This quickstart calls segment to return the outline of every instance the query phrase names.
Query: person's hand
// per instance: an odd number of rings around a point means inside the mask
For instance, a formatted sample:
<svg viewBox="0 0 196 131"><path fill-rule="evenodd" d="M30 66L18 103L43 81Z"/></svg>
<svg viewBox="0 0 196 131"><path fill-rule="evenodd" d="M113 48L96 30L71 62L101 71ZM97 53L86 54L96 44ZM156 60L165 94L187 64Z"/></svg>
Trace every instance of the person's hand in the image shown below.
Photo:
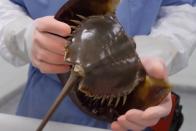
<svg viewBox="0 0 196 131"><path fill-rule="evenodd" d="M31 59L33 66L34 66L39 69L42 73L63 73L69 70L70 67L64 63L64 46L69 43L62 37L65 37L69 35L71 31L70 27L66 24L58 21L53 18L55 17L49 16L45 17L39 18L34 21L34 25L35 27L33 33L32 43L31 54Z"/></svg>
<svg viewBox="0 0 196 131"><path fill-rule="evenodd" d="M133 131L141 131L147 127L149 127L155 125L160 119L161 118L166 116L170 113L172 105L171 94L170 92L169 94L162 102L162 103L157 106L151 107L143 111L135 109L128 110L124 115L122 115L115 121L111 124L111 127L113 131L126 131L129 129L131 129ZM146 70L149 75L154 77L157 78L167 79L167 71L163 61L161 59L155 58L145 58L141 60Z"/></svg>

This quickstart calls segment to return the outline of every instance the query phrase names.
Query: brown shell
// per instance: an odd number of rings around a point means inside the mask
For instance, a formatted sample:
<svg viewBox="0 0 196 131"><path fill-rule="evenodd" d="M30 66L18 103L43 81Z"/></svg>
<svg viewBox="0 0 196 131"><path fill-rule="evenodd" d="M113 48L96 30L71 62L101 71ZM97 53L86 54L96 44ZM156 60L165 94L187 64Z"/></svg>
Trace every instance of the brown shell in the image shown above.
<svg viewBox="0 0 196 131"><path fill-rule="evenodd" d="M86 95L90 97L101 98L119 97L124 96L130 93L140 82L144 80L145 76L142 65L136 53L135 48L135 44L133 40L128 38L124 31L122 27L112 15L107 15L103 16L97 16L89 17L87 20L83 21L79 28L73 33L73 37L70 45L68 48L68 54L65 59L65 62L73 64L79 66L83 71L82 79L79 86L79 90L86 94Z"/></svg>

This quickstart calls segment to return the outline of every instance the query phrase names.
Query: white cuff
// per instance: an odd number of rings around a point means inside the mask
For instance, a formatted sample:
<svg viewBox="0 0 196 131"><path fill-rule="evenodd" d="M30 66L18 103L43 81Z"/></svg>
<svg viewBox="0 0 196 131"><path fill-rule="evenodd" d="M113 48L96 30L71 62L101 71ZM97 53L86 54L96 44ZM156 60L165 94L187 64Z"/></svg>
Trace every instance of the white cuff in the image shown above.
<svg viewBox="0 0 196 131"><path fill-rule="evenodd" d="M30 52L32 44L32 35L34 27L32 23L32 19L25 17L18 17L16 20L11 22L4 27L3 35L4 35L2 39L4 39L1 41L5 44L1 44L1 56L7 61L12 64L16 66L19 66L24 65L30 62L30 57L31 59Z"/></svg>
<svg viewBox="0 0 196 131"><path fill-rule="evenodd" d="M134 38L136 42L137 51L140 57L146 57L144 56L153 57L158 57L162 58L165 62L166 66L167 66L169 75L171 75L178 72L184 68L188 63L189 58L192 53L196 47L196 7L186 4L182 5L176 6L166 6L161 8L158 20L157 21L153 27L150 34L147 36L137 36Z"/></svg>
<svg viewBox="0 0 196 131"><path fill-rule="evenodd" d="M181 69L185 67L187 64L187 62L178 63L182 61L177 59L183 59L183 61L187 59L188 61L188 58L182 58L187 56L184 55L183 57L178 51L178 50L169 38L162 36L157 37L147 36L135 36L134 39L136 43L136 50L140 58L147 57L158 57L164 60L165 64L166 64L169 75L171 75L177 72Z"/></svg>
<svg viewBox="0 0 196 131"><path fill-rule="evenodd" d="M18 66L24 65L25 64L29 62L30 55L29 54L32 42L32 38L33 24L32 26L33 21L27 14L25 10L20 6L14 3L9 0L0 0L0 55L7 61L13 65Z"/></svg>

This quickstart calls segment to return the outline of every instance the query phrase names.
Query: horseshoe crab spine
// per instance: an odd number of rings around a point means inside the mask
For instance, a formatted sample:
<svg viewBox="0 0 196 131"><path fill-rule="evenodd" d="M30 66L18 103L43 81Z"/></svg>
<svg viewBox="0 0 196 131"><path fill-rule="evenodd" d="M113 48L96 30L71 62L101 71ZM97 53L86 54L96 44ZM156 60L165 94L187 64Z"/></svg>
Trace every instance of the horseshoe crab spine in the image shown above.
<svg viewBox="0 0 196 131"><path fill-rule="evenodd" d="M79 76L75 71L72 71L69 78L64 87L59 95L56 99L52 106L50 108L48 112L43 119L41 123L37 129L36 131L42 131L45 126L49 120L52 116L56 109L60 104L63 100L64 98L69 92L80 77Z"/></svg>

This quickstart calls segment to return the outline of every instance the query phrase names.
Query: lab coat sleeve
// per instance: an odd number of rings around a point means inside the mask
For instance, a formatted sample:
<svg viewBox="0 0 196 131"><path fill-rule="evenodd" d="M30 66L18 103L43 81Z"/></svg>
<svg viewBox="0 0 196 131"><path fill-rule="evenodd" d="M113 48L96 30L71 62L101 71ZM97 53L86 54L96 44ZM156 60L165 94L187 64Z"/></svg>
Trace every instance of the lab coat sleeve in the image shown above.
<svg viewBox="0 0 196 131"><path fill-rule="evenodd" d="M182 5L176 6L166 6L161 8L159 16L157 21L153 27L152 28L151 33L147 36L135 36L134 38L136 42L138 55L142 58L143 57L158 57L162 58L165 62L168 69L169 76L170 75L175 74L187 66L189 58L191 55L196 46L196 7L186 4Z"/></svg>
<svg viewBox="0 0 196 131"><path fill-rule="evenodd" d="M30 58L29 51L31 48L32 38L33 25L32 27L33 20L28 16L23 8L12 2L8 0L0 0L0 55L7 61L13 65L18 66L24 65L30 62Z"/></svg>

